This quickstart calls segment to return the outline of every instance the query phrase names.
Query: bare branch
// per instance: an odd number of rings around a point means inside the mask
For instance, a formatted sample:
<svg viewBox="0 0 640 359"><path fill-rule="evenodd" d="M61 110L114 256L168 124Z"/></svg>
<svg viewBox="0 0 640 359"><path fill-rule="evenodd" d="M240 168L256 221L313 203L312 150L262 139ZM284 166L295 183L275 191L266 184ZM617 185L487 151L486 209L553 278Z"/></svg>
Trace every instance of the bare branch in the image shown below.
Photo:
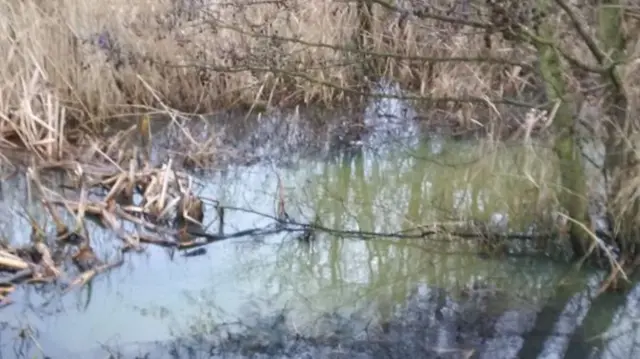
<svg viewBox="0 0 640 359"><path fill-rule="evenodd" d="M413 10L415 11L409 11L405 9L401 9L382 0L367 0L373 3L377 4L386 9L395 12L402 14L406 14L408 13L420 19L430 19L453 24L463 25L475 28L488 29L492 27L492 25L488 23L462 19L460 18L434 14L427 11ZM346 3L355 2L358 0L339 0L337 1Z"/></svg>
<svg viewBox="0 0 640 359"><path fill-rule="evenodd" d="M327 81L314 78L305 73L301 72L289 71L277 68L267 67L251 67L253 66L237 67L210 66L203 64L197 64L194 63L185 65L163 65L163 66L175 68L186 68L193 67L212 71L222 73L249 71L253 71L261 73L272 73L278 75L301 79L326 87L335 89L351 95L360 96L364 96L374 99L396 99L400 100L424 102L433 104L452 103L467 103L486 104L489 102L496 104L502 104L529 109L533 108L536 109L546 108L548 104L538 104L528 103L506 98L496 98L492 99L483 97L472 96L458 97L432 97L425 95L398 95L382 93L374 93L341 86Z"/></svg>
<svg viewBox="0 0 640 359"><path fill-rule="evenodd" d="M534 42L538 44L550 46L554 48L558 53L570 63L575 66L585 71L600 74L604 74L609 71L609 68L592 66L578 59L572 55L563 48L553 41L547 40L535 35L535 34L528 30L523 28L522 31L524 35L529 42Z"/></svg>
<svg viewBox="0 0 640 359"><path fill-rule="evenodd" d="M530 71L533 67L528 63L499 58L488 56L461 56L441 57L419 56L406 55L383 52L376 52L358 48L351 46L339 46L325 43L311 42L295 38L276 35L268 35L244 30L236 26L218 24L218 28L235 31L240 34L250 36L254 38L261 38L284 42L295 43L310 47L325 48L341 52L349 53L380 58L394 59L399 60L422 63L465 62L481 62L517 66Z"/></svg>
<svg viewBox="0 0 640 359"><path fill-rule="evenodd" d="M572 11L567 3L563 0L555 0L558 4L565 12L569 17L574 27L600 65L605 65L605 56L603 51L599 48L595 40L589 35L587 30L578 18L576 14Z"/></svg>

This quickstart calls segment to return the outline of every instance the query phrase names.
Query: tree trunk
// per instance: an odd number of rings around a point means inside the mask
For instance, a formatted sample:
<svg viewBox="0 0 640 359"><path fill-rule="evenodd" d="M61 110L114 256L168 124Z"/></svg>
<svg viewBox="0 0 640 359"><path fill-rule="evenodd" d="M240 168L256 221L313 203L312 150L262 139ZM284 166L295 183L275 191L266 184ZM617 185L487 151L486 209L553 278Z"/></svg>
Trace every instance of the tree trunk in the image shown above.
<svg viewBox="0 0 640 359"><path fill-rule="evenodd" d="M588 209L586 175L582 157L574 133L574 115L572 99L567 92L567 87L563 77L565 71L559 53L552 47L554 30L549 23L542 23L538 29L539 35L544 41L533 41L539 53L540 71L545 84L547 96L551 103L561 102L553 122L553 129L555 134L554 151L558 157L561 176L561 187L559 191L559 196L560 205L569 217L581 224L570 222L568 230L574 255L580 257L584 256L587 252L589 235L583 228L589 228L588 221ZM543 8L547 8L548 2L544 0L540 0L539 5Z"/></svg>
<svg viewBox="0 0 640 359"><path fill-rule="evenodd" d="M622 63L625 58L625 42L623 30L623 17L624 7L619 0L604 0L598 10L598 35L603 48L603 52L608 55L607 62L601 65L612 67L609 71L603 75L603 79L607 86L605 109L609 119L605 124L607 133L605 163L607 177L611 180L608 197L609 204L608 211L610 222L614 224L614 234L620 247L621 254L629 258L636 257L638 253L636 242L640 241L640 228L636 223L640 214L640 191L636 189L640 183L637 179L640 160L637 155L635 149L637 140L634 134L638 132L633 120L627 111L628 107L628 99L620 76L618 72L618 64Z"/></svg>

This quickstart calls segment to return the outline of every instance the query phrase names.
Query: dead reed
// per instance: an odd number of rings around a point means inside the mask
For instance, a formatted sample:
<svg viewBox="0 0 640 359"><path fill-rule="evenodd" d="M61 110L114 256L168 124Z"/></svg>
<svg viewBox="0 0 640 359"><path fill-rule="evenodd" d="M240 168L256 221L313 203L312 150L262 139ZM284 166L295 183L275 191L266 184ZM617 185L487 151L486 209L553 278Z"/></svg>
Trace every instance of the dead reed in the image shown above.
<svg viewBox="0 0 640 359"><path fill-rule="evenodd" d="M428 18L402 18L398 9L379 3L373 9L366 32L357 25L362 17L356 2L286 0L277 2L241 0L218 2L190 0L161 0L111 1L108 5L86 1L56 0L49 2L34 0L1 0L0 5L0 50L7 56L0 66L0 140L5 147L18 143L46 157L61 158L68 139L79 126L94 129L96 125L116 115L134 112L180 110L191 113L206 113L231 107L293 106L304 103L331 106L365 95L362 87L377 78L385 78L415 92L414 99L441 99L462 123L474 120L474 106L465 103L469 101L485 104L509 92L520 92L526 85L530 52L508 46L497 37L490 48L486 48L481 30ZM357 50L355 46L359 34L364 39Z"/></svg>
<svg viewBox="0 0 640 359"><path fill-rule="evenodd" d="M46 231L35 219L30 218L32 230L31 243L25 247L12 247L8 244L0 249L0 267L4 271L14 271L13 275L3 277L0 283L0 300L10 293L16 284L24 281L33 282L61 280L67 285L66 291L85 284L99 273L122 264L122 256L112 263L106 263L95 255L86 226L86 220L93 220L114 233L122 242L122 251L141 250L140 243L151 243L177 249L194 247L198 245L195 238L204 236L209 242L221 238L206 234L202 226L204 215L204 202L194 195L193 181L188 175L173 170L171 161L159 168L152 168L146 164L141 168L137 159L131 158L126 170L114 162L103 161L100 165L90 165L69 161L39 163L34 160L27 172L30 188L29 193L34 192L47 210L55 225L56 237L52 239L47 236ZM75 196L69 197L46 187L41 174L49 170L60 171L80 189ZM73 262L80 271L75 278L65 280L69 271L65 264L69 247L71 249ZM138 224L147 232L128 232L123 227L124 220ZM89 191L102 188L106 191L102 197L90 196ZM75 219L75 223L63 220L64 211Z"/></svg>

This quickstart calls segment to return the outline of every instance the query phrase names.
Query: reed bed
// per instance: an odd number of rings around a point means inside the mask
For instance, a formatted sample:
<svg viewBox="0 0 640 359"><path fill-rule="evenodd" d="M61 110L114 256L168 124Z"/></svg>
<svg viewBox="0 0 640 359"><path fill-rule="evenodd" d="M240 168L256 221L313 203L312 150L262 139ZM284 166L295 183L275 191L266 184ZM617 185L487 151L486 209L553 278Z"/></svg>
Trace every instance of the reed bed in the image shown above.
<svg viewBox="0 0 640 359"><path fill-rule="evenodd" d="M98 131L100 124L125 114L186 112L204 114L231 108L258 109L304 105L342 106L370 94L365 88L384 78L409 91L409 98L430 102L440 99L446 110L465 123L478 121L473 103L485 105L509 93L521 93L529 83L531 51L512 47L495 35L491 47L485 47L483 30L430 18L402 17L402 10L382 2L373 6L366 29L358 2L320 0L311 2L295 0L276 1L234 0L219 2L200 0L115 0L105 4L88 1L54 0L48 2L36 0L0 0L0 50L7 55L0 67L0 146L9 147L18 145L53 159L64 157L65 147L72 145L78 129ZM442 1L438 6L451 5L455 1ZM472 17L476 21L486 15L480 13Z"/></svg>

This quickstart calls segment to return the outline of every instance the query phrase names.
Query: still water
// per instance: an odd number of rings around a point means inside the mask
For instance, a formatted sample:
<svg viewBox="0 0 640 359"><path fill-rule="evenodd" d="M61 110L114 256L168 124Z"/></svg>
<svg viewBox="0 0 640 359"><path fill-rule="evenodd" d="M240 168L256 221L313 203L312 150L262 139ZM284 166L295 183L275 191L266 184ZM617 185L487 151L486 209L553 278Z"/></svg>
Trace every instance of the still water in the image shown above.
<svg viewBox="0 0 640 359"><path fill-rule="evenodd" d="M21 288L11 296L15 304L0 310L2 358L25 357L80 358L107 357L107 348L138 343L163 342L210 332L216 325L289 310L286 325L305 335L318 335L317 319L328 313L360 316L379 327L414 297L445 292L446 303L423 308L427 315L439 317L442 324L429 328L430 350L447 358L448 348L459 347L456 329L447 324L447 307L455 307L468 288L479 286L501 294L490 300L489 313L499 317L483 342L467 353L486 358L583 358L594 353L603 358L633 357L634 340L638 335L634 318L638 318L638 287L625 298L602 296L592 303L599 273L577 272L557 261L533 256L504 256L497 258L480 257L469 242L449 238L405 239L383 236L364 239L351 236L347 238L320 232L310 245L297 241L294 233L232 239L209 245L205 255L189 258L176 255L172 260L165 249L149 246L143 254L128 254L123 266L96 278L90 285L63 296L31 286ZM488 221L509 231L525 232L545 204L556 175L550 151L539 147L497 145L427 136L418 141L397 137L392 141L366 140L355 149L325 157L297 159L282 167L274 161L262 161L249 166L227 166L194 174L201 185L198 194L239 210L226 211L225 233L269 225L274 214L278 195L278 178L282 179L288 212L297 222L311 221L317 216L326 228L389 233L440 223L474 219ZM26 182L19 176L2 183L1 234L15 243L26 241L30 234L27 220L20 215L25 205ZM99 256L111 259L120 243L113 235L94 226L90 228L91 239ZM19 329L31 328L34 344L25 349L19 338ZM215 210L209 205L205 219L215 231ZM612 340L600 335L609 329ZM32 204L34 213L43 210Z"/></svg>

